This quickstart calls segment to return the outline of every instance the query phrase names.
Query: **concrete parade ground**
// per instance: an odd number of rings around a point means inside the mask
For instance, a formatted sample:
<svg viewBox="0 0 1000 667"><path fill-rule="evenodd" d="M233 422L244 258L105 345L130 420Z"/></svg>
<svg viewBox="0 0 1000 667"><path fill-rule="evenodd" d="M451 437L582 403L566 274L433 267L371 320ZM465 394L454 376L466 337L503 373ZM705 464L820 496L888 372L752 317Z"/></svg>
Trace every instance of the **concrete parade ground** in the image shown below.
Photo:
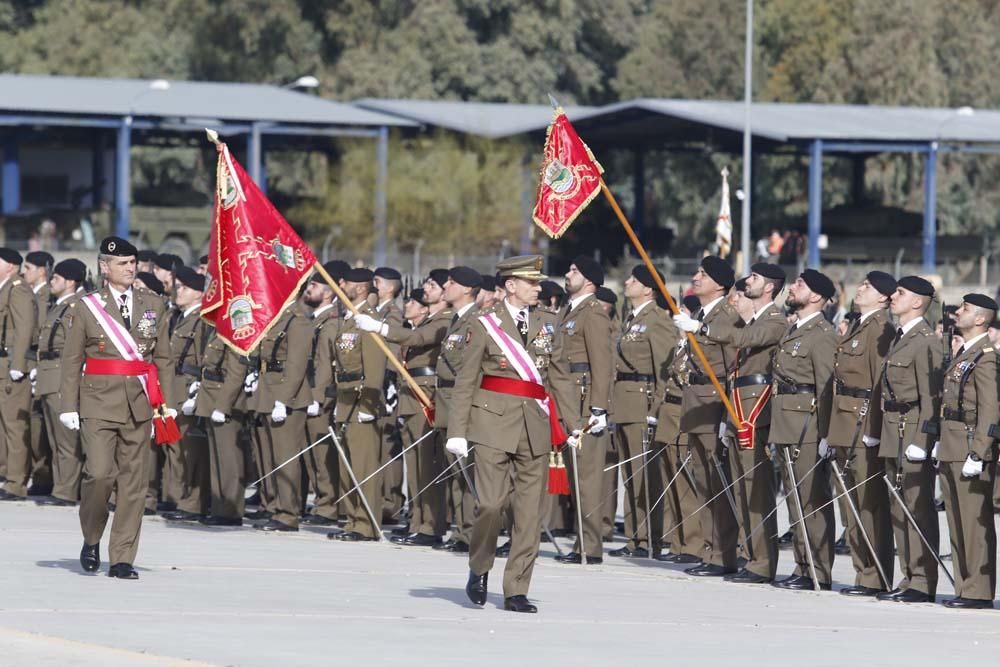
<svg viewBox="0 0 1000 667"><path fill-rule="evenodd" d="M552 560L554 545L543 543L529 596L541 608L538 615L520 615L502 611L502 558L490 575L490 598L483 609L468 603L464 591L467 569L466 556L388 544L332 542L324 530L307 528L296 534L263 534L248 527L216 529L146 517L137 562L138 582L107 578L107 535L101 547L102 564L99 576L83 574L78 562L81 540L76 509L0 503L0 665L7 667L166 665L497 665L796 665L928 665L995 664L1000 658L1000 611L960 611L929 604L911 605L847 598L834 592L796 592L689 577L680 566L607 557L600 566L561 565ZM849 556L836 557L834 590L854 583ZM782 550L779 577L792 571L791 552ZM952 596L951 586L942 574L938 600ZM572 546L569 538L557 538L564 551ZM942 512L942 542L948 533Z"/></svg>

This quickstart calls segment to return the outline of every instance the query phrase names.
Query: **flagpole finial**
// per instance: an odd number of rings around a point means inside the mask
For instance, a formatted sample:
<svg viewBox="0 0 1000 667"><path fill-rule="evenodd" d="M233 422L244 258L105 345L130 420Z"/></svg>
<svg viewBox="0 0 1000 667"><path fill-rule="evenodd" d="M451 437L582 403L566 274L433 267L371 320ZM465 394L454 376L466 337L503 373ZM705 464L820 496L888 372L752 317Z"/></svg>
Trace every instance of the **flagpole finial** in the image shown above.
<svg viewBox="0 0 1000 667"><path fill-rule="evenodd" d="M729 171L728 172L728 167L724 167L721 172L721 174L724 178L728 177Z"/></svg>
<svg viewBox="0 0 1000 667"><path fill-rule="evenodd" d="M207 138L213 143L217 145L220 143L219 138L218 132L212 129L206 128Z"/></svg>
<svg viewBox="0 0 1000 667"><path fill-rule="evenodd" d="M558 102L554 96L550 93L548 93L548 96L550 104L554 110L556 110L560 108L560 106Z"/></svg>

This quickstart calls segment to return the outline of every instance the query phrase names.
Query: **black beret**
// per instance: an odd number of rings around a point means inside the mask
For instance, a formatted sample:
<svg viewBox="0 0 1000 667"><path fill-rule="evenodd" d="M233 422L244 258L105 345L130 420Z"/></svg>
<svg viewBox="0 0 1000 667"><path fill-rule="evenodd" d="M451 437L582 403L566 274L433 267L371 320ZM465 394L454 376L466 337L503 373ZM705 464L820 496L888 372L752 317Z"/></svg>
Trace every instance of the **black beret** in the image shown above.
<svg viewBox="0 0 1000 667"><path fill-rule="evenodd" d="M53 271L54 274L77 283L81 283L85 280L87 271L86 265L81 261L74 258L61 261L54 266Z"/></svg>
<svg viewBox="0 0 1000 667"><path fill-rule="evenodd" d="M25 255L24 261L39 267L51 267L54 263L54 259L52 255L47 252L41 251L32 251Z"/></svg>
<svg viewBox="0 0 1000 667"><path fill-rule="evenodd" d="M727 289L732 287L735 281L735 274L734 270L730 264L724 260L716 256L709 255L703 258L700 265L704 272L716 282L720 286Z"/></svg>
<svg viewBox="0 0 1000 667"><path fill-rule="evenodd" d="M906 276L898 280L897 286L920 296L934 297L934 289L932 284L925 279L918 276Z"/></svg>
<svg viewBox="0 0 1000 667"><path fill-rule="evenodd" d="M439 286L443 288L449 277L449 271L442 268L436 268L429 271L428 279L434 281Z"/></svg>
<svg viewBox="0 0 1000 667"><path fill-rule="evenodd" d="M747 282L747 278L741 278L735 282L733 288L734 289L739 292L743 292L745 290Z"/></svg>
<svg viewBox="0 0 1000 667"><path fill-rule="evenodd" d="M23 260L21 255L15 250L4 247L0 247L0 259L14 265L20 265Z"/></svg>
<svg viewBox="0 0 1000 667"><path fill-rule="evenodd" d="M482 287L483 277L475 270L465 266L456 266L449 269L449 275L452 280L462 286L472 288Z"/></svg>
<svg viewBox="0 0 1000 667"><path fill-rule="evenodd" d="M163 270L174 272L181 266L183 266L184 262L179 256L168 253L158 254L154 264L158 267Z"/></svg>
<svg viewBox="0 0 1000 667"><path fill-rule="evenodd" d="M151 250L147 249L137 251L137 261L142 262L151 262L155 263L157 257L157 253Z"/></svg>
<svg viewBox="0 0 1000 667"><path fill-rule="evenodd" d="M694 295L688 295L682 299L683 306L693 315L697 313L702 308L701 303L698 297Z"/></svg>
<svg viewBox="0 0 1000 667"><path fill-rule="evenodd" d="M199 264L207 264L209 260L209 259L208 255L203 255L199 257Z"/></svg>
<svg viewBox="0 0 1000 667"><path fill-rule="evenodd" d="M610 289L600 285L595 292L595 296L599 301L610 304L613 306L617 304L617 295Z"/></svg>
<svg viewBox="0 0 1000 667"><path fill-rule="evenodd" d="M541 289L539 295L540 299L547 301L553 297L561 297L565 295L563 288L553 281L546 280L540 282L539 285Z"/></svg>
<svg viewBox="0 0 1000 667"><path fill-rule="evenodd" d="M996 312L998 310L998 306L995 300L986 295L974 293L964 295L963 301L975 306Z"/></svg>
<svg viewBox="0 0 1000 667"><path fill-rule="evenodd" d="M481 289L487 291L495 291L496 287L496 280L494 276L490 274L481 274Z"/></svg>
<svg viewBox="0 0 1000 667"><path fill-rule="evenodd" d="M137 256L138 252L134 245L126 240L116 236L111 236L106 238L101 242L99 252L104 255L120 257L124 257Z"/></svg>
<svg viewBox="0 0 1000 667"><path fill-rule="evenodd" d="M751 266L751 272L756 273L762 277L774 280L779 280L783 282L786 280L786 275L783 269L779 266L775 264L760 262L761 263L756 263Z"/></svg>
<svg viewBox="0 0 1000 667"><path fill-rule="evenodd" d="M896 280L888 273L880 271L871 271L866 275L866 279L870 285L883 295L890 297L895 293L897 286Z"/></svg>
<svg viewBox="0 0 1000 667"><path fill-rule="evenodd" d="M820 272L813 269L805 269L800 276L805 284L809 287L810 290L826 299L832 299L836 292L834 284L828 277Z"/></svg>
<svg viewBox="0 0 1000 667"><path fill-rule="evenodd" d="M163 296L165 293L163 283L155 277L155 275L149 272L140 272L136 274L136 278L144 284L148 289L157 294Z"/></svg>
<svg viewBox="0 0 1000 667"><path fill-rule="evenodd" d="M429 305L426 303L424 290L421 288L414 288L410 293L408 300L416 301L425 307Z"/></svg>
<svg viewBox="0 0 1000 667"><path fill-rule="evenodd" d="M579 272L588 280L596 286L602 286L605 278L603 269L597 261L590 257L584 255L580 255L574 259L572 263L576 266Z"/></svg>
<svg viewBox="0 0 1000 667"><path fill-rule="evenodd" d="M324 269L333 279L335 281L342 280L351 267L348 263L342 260L331 260L322 265Z"/></svg>
<svg viewBox="0 0 1000 667"><path fill-rule="evenodd" d="M639 264L634 267L632 271L632 276L642 284L647 287L651 288L655 290L657 285L651 273L645 264ZM657 273L663 280L663 274L657 269Z"/></svg>
<svg viewBox="0 0 1000 667"><path fill-rule="evenodd" d="M374 276L389 280L401 280L401 276L400 272L393 268L389 267L378 267L373 271Z"/></svg>
<svg viewBox="0 0 1000 667"><path fill-rule="evenodd" d="M206 283L205 276L196 272L194 269L186 266L181 266L176 270L175 277L176 280L187 287L196 291L204 292Z"/></svg>
<svg viewBox="0 0 1000 667"><path fill-rule="evenodd" d="M346 282L359 283L369 283L373 280L374 274L370 269L364 268L350 268L344 274L343 278Z"/></svg>

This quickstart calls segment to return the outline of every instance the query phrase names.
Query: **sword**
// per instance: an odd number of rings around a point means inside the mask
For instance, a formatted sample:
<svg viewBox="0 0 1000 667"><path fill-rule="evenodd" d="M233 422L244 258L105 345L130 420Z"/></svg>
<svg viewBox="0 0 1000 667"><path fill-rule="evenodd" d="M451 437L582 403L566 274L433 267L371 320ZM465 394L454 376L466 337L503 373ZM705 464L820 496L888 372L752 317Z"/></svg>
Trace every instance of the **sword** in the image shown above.
<svg viewBox="0 0 1000 667"><path fill-rule="evenodd" d="M685 467L692 457L692 453L690 450L681 463L679 468L672 478L670 480L661 494L653 504L654 509L663 500L670 489L680 475ZM645 523L650 514L648 511L645 519L637 526L637 530Z"/></svg>
<svg viewBox="0 0 1000 667"><path fill-rule="evenodd" d="M850 510L857 524L858 529L866 545L872 556L879 575L886 590L891 590L890 584L884 571L878 555L872 544L870 538L862 524L859 512L847 489L846 482L834 457L831 461L831 463L835 478L841 487Z"/></svg>
<svg viewBox="0 0 1000 667"><path fill-rule="evenodd" d="M702 510L707 507L734 485L750 474L764 463L768 459L762 459L747 471L734 480L711 498L676 524L672 529L661 536L661 540L667 537L677 530L683 523L697 514Z"/></svg>
<svg viewBox="0 0 1000 667"><path fill-rule="evenodd" d="M647 465L654 459L662 453L666 448L654 452L647 461L646 461L630 475L623 480L623 484L627 483ZM606 495L591 511L584 515L584 518L589 518L592 514L600 509L607 500L617 493L617 486L611 493ZM623 462L606 469L606 471L619 466L626 462ZM644 455L642 454L638 455L627 460L631 461Z"/></svg>
<svg viewBox="0 0 1000 667"><path fill-rule="evenodd" d="M272 470L250 484L251 487L255 486L265 479L290 463L303 455L310 450L330 437L330 433L323 436L319 439L289 458Z"/></svg>
<svg viewBox="0 0 1000 667"><path fill-rule="evenodd" d="M651 511L650 504L648 464L642 467L643 477L643 486L646 518L648 518ZM652 522L647 520L646 525L647 549L647 558L653 559ZM643 454L647 454L651 438L651 427L647 424L643 431L642 442ZM650 458L647 463L651 460Z"/></svg>
<svg viewBox="0 0 1000 667"><path fill-rule="evenodd" d="M792 523L790 523L789 528L793 527L837 501L845 494L839 493L830 500L808 514ZM849 488L848 492L852 491L859 488L880 474L878 471L861 482ZM778 537L777 533L772 537Z"/></svg>
<svg viewBox="0 0 1000 667"><path fill-rule="evenodd" d="M735 520L737 528L746 522L741 521L733 493L731 488L728 485L725 490L725 494ZM729 480L721 462L713 451L711 457L714 466L723 484L727 484ZM745 538L742 545L745 554L749 560L753 560L753 556L751 552L749 543ZM746 533L745 526L744 527L744 533Z"/></svg>
<svg viewBox="0 0 1000 667"><path fill-rule="evenodd" d="M464 457L456 457L457 462L468 488L473 496L477 504L479 503L479 497L472 479L468 471L469 466L466 466L463 460Z"/></svg>
<svg viewBox="0 0 1000 667"><path fill-rule="evenodd" d="M573 474L577 497L575 501L578 527L578 535L580 544L581 566L587 565L587 557L584 542L584 528L581 503L582 495L582 491L579 479L579 469L577 451L577 447L570 447L573 467Z"/></svg>
<svg viewBox="0 0 1000 667"><path fill-rule="evenodd" d="M751 540L753 535L764 526L768 519L775 514L780 506L789 498L790 491L781 496L776 502L774 507L751 531L747 539ZM822 462L824 460L819 458L816 463L807 471L797 483L800 486Z"/></svg>
<svg viewBox="0 0 1000 667"><path fill-rule="evenodd" d="M434 430L430 430L385 463L364 479L357 483L355 487L349 490L334 502L335 505L340 502L356 489L371 479L380 472L402 456L408 451L413 448L426 438L432 434Z"/></svg>
<svg viewBox="0 0 1000 667"><path fill-rule="evenodd" d="M627 463L636 459L644 457L648 454L644 451L625 460L604 468L602 472L607 472L613 469L615 469L623 466Z"/></svg>
<svg viewBox="0 0 1000 667"><path fill-rule="evenodd" d="M445 476L459 461L459 457L456 457L456 460L451 463L426 485L416 493L413 497L408 499L408 503L412 503L421 494L432 486L444 480ZM395 518L403 511L402 507L391 516ZM469 468L473 467L476 463L472 463L467 467ZM470 453L474 447L474 445L469 449Z"/></svg>
<svg viewBox="0 0 1000 667"><path fill-rule="evenodd" d="M385 542L386 538L382 533L380 523L375 516L368 501L358 483L356 477L341 443L332 426L328 427L329 434L332 438L341 460L347 471L351 480L354 484L363 505L372 523L373 529L377 536L379 542Z"/></svg>
<svg viewBox="0 0 1000 667"><path fill-rule="evenodd" d="M918 534L924 545L933 555L935 559L954 587L955 580L938 553L937 549L932 547L924 534L919 527L915 519L895 486L889 479L887 474L882 475L892 495L899 503L907 519Z"/></svg>
<svg viewBox="0 0 1000 667"><path fill-rule="evenodd" d="M785 446L784 453L786 471L788 478L792 485L791 493L798 511L799 516L804 518L802 504L797 484L795 479L790 446ZM812 581L814 586L814 590L819 591L821 590L816 571L814 558L808 532L807 527L803 522L801 531L806 550L807 559Z"/></svg>

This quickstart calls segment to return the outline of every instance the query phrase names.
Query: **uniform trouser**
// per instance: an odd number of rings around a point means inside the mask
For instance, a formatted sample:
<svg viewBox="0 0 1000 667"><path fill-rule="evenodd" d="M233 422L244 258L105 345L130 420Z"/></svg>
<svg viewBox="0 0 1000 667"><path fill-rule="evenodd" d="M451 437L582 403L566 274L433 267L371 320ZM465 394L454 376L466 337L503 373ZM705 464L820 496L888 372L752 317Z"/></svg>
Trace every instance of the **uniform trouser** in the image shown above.
<svg viewBox="0 0 1000 667"><path fill-rule="evenodd" d="M984 600L993 600L996 594L997 544L992 495L996 466L995 462L984 462L984 470L981 476L970 478L964 477L961 472L964 462L941 462L939 471L950 535L956 595L965 599Z"/></svg>
<svg viewBox="0 0 1000 667"><path fill-rule="evenodd" d="M902 579L898 587L902 589L913 589L935 597L938 578L938 565L933 553L929 551L895 499L891 497L890 502L892 523ZM917 471L904 473L901 481L902 487L899 492L919 527L935 551L939 548L939 523L936 509L934 505L935 473L932 463L928 459ZM885 458L886 473L891 483L896 484L897 459Z"/></svg>
<svg viewBox="0 0 1000 667"><path fill-rule="evenodd" d="M887 489L881 477L884 472L884 462L878 455L878 447L866 447L859 444L854 451L854 458L848 465L847 460L850 449L841 447L836 448L837 458L846 486L850 489L877 473L875 477L850 492L848 496L856 508L861 519L860 528L850 508L846 508L847 523L846 536L856 574L855 585L876 589L884 589L871 552L868 548L861 533L862 528L870 540L890 584L892 583L894 563L892 525L890 515L890 501ZM836 482L832 490L839 495L844 491Z"/></svg>
<svg viewBox="0 0 1000 667"><path fill-rule="evenodd" d="M602 538L609 540L613 538L615 529L615 520L618 502L617 493L619 477L619 467L614 467L602 473L602 507L599 511L601 515L601 527ZM605 441L604 468L615 466L619 461L617 443L616 445L617 435L613 430L609 429L609 436ZM594 508L584 507L584 511L590 511Z"/></svg>
<svg viewBox="0 0 1000 667"><path fill-rule="evenodd" d="M166 457L163 446L156 445L151 436L146 453L146 463L147 483L145 503L146 509L156 512L160 496L160 491L162 478L162 474L165 464Z"/></svg>
<svg viewBox="0 0 1000 667"><path fill-rule="evenodd" d="M511 549L504 572L503 591L505 597L527 594L539 546L541 525L539 511L541 496L546 493L548 453L537 456L532 453L526 430L521 429L515 453L508 453L482 445L476 445L475 484L480 500L471 539L469 563L470 570L478 575L492 570L504 508L509 501L513 519L511 530Z"/></svg>
<svg viewBox="0 0 1000 667"><path fill-rule="evenodd" d="M697 513L704 545L701 555L704 563L731 569L736 569L737 523L723 489L726 484L720 477L712 459L716 451L718 439L715 433L689 433L688 438L693 457L690 466L697 493L703 503L709 503Z"/></svg>
<svg viewBox="0 0 1000 667"><path fill-rule="evenodd" d="M163 502L174 503L179 509L185 493L185 481L186 477L185 464L185 457L186 449L181 442L165 446L161 449L165 458L162 470L161 485L161 494ZM189 420L193 418L179 414L176 419L179 427L183 433L186 428L185 420Z"/></svg>
<svg viewBox="0 0 1000 667"><path fill-rule="evenodd" d="M27 484L31 470L30 429L30 413L32 404L31 385L26 377L16 383L8 378L0 381L3 386L3 391L0 395L0 422L6 442L7 452L6 483L3 490L15 495L26 496Z"/></svg>
<svg viewBox="0 0 1000 667"><path fill-rule="evenodd" d="M269 451L270 457L265 459L265 474L277 468L280 464L297 454L309 444L305 442L305 430L306 414L304 409L289 409L285 421L277 423L268 415L262 416L263 432L258 435L269 442ZM289 526L297 527L302 507L302 462L300 457L271 475L273 494L273 519Z"/></svg>
<svg viewBox="0 0 1000 667"><path fill-rule="evenodd" d="M81 486L80 519L84 542L91 545L99 543L109 517L108 503L113 490L116 495L115 510L110 534L109 559L110 564L135 562L143 514L147 475L146 469L151 427L150 419L137 421L130 415L125 423L116 423L97 418L83 417L81 421L81 441L85 459Z"/></svg>
<svg viewBox="0 0 1000 667"><path fill-rule="evenodd" d="M572 517L577 536L574 549L578 553L585 554L590 557L601 557L603 552L601 506L603 483L603 471L608 435L606 430L597 436L584 434L582 441L582 447L575 452L578 464L579 490L576 486L574 473L573 454L567 447L563 451L571 488L573 507ZM581 509L583 524L582 534L586 551L582 547L580 541L581 529L576 525L578 516L576 509L577 504Z"/></svg>
<svg viewBox="0 0 1000 667"><path fill-rule="evenodd" d="M374 472L380 464L381 456L379 426L376 421L364 423L352 421L341 431L342 424L338 424L337 436L340 440L350 466L359 483ZM344 500L347 517L347 522L344 527L345 532L355 532L370 538L377 538L380 527L373 524L359 495L359 490L354 490ZM360 490L379 521L377 500L382 497L382 484L381 475L376 475L361 485ZM342 469L341 481L346 491L354 485L346 469Z"/></svg>
<svg viewBox="0 0 1000 667"><path fill-rule="evenodd" d="M470 472L474 473L475 468L471 467L475 460L475 451L470 451L469 456L460 464L455 462L455 458L451 453L446 453L446 461L448 465L453 465L451 478L449 484L451 513L454 524L454 528L451 534L451 539L467 544L470 544L475 517L476 505L475 498L458 466L463 464Z"/></svg>
<svg viewBox="0 0 1000 667"><path fill-rule="evenodd" d="M52 445L46 430L42 399L33 397L32 402L30 425L31 465L31 477L33 492L44 491L53 487L53 481L52 461L53 455Z"/></svg>
<svg viewBox="0 0 1000 667"><path fill-rule="evenodd" d="M383 517L392 517L397 515L403 507L404 499L403 491L404 475L404 462L402 456L386 467L382 473L383 482L381 512ZM402 450L402 445L397 420L395 413L380 420L382 429L381 436L381 465L385 464ZM377 515L379 511L378 501L373 508Z"/></svg>
<svg viewBox="0 0 1000 667"><path fill-rule="evenodd" d="M183 493L177 509L196 514L205 514L209 510L211 495L210 460L206 430L208 419L191 416L178 416L178 422L182 435L181 442L170 447L180 447L183 466Z"/></svg>
<svg viewBox="0 0 1000 667"><path fill-rule="evenodd" d="M446 513L446 484L430 484L445 468L444 452L440 439L440 431L435 431L405 453L410 505L410 532L435 537L443 536L447 530ZM425 416L422 412L417 414L403 415L403 422L400 432L403 448L409 447L432 429L428 424Z"/></svg>
<svg viewBox="0 0 1000 667"><path fill-rule="evenodd" d="M268 427L270 416L265 413L250 413L253 425L252 432L251 463L252 473L247 478L259 479L275 467L270 464L274 458L272 438ZM276 480L272 474L261 481L258 486L260 497L259 507L262 511L275 512Z"/></svg>
<svg viewBox="0 0 1000 667"><path fill-rule="evenodd" d="M733 488L739 516L738 541L744 545L747 562L745 568L752 573L771 579L775 577L778 560L777 519L773 469L766 452L770 425L757 425L755 433L755 440L753 449L743 449L737 446L729 446L730 473L731 481L738 479Z"/></svg>
<svg viewBox="0 0 1000 667"><path fill-rule="evenodd" d="M663 510L654 510L651 523L647 526L646 489L646 482L649 486L648 493L650 504L663 492L662 466L655 464L664 454L663 449L654 447L652 442L646 442L647 455L643 458L644 439L648 437L648 426L644 423L618 424L620 456L622 461L629 461L622 466L625 483L625 533L630 549L644 548L656 550L660 549L660 537L653 528L663 522L658 513ZM649 546L648 535L652 535L654 545Z"/></svg>
<svg viewBox="0 0 1000 667"><path fill-rule="evenodd" d="M245 507L244 501L245 465L240 436L244 414L234 412L222 425L208 420L208 446L210 457L210 478L211 500L209 512L212 516L229 519L242 519Z"/></svg>
<svg viewBox="0 0 1000 667"><path fill-rule="evenodd" d="M791 456L797 490L802 506L801 516L793 495L789 495L789 514L793 537L793 550L796 563L795 575L812 578L806 547L806 536L811 550L819 584L830 584L834 552L836 518L833 506L829 464L824 462L818 464L818 446L816 442L799 445L777 444L778 452L781 457ZM786 458L781 458L783 485L789 494L795 493L795 484L788 477ZM809 517L799 522L802 515Z"/></svg>
<svg viewBox="0 0 1000 667"><path fill-rule="evenodd" d="M80 481L83 463L83 457L79 432L67 429L58 419L61 398L59 394L49 394L41 397L44 413L44 421L53 452L52 457L53 496L59 499L78 502L80 494Z"/></svg>
<svg viewBox="0 0 1000 667"><path fill-rule="evenodd" d="M668 445L662 455L665 459L667 483L675 479L665 495L663 540L670 543L670 552L677 554L685 554L703 558L705 541L702 536L700 517L695 514L701 504L696 488L693 470L695 465L693 453L685 465L684 461L690 451L687 446Z"/></svg>
<svg viewBox="0 0 1000 667"><path fill-rule="evenodd" d="M339 461L337 451L330 438L328 437L314 446L304 457L308 475L315 492L315 496L312 514L336 521L338 515L336 501L339 497L338 486ZM306 418L306 436L309 444L315 443L325 436L329 436L329 430L333 417L326 411L317 416Z"/></svg>

